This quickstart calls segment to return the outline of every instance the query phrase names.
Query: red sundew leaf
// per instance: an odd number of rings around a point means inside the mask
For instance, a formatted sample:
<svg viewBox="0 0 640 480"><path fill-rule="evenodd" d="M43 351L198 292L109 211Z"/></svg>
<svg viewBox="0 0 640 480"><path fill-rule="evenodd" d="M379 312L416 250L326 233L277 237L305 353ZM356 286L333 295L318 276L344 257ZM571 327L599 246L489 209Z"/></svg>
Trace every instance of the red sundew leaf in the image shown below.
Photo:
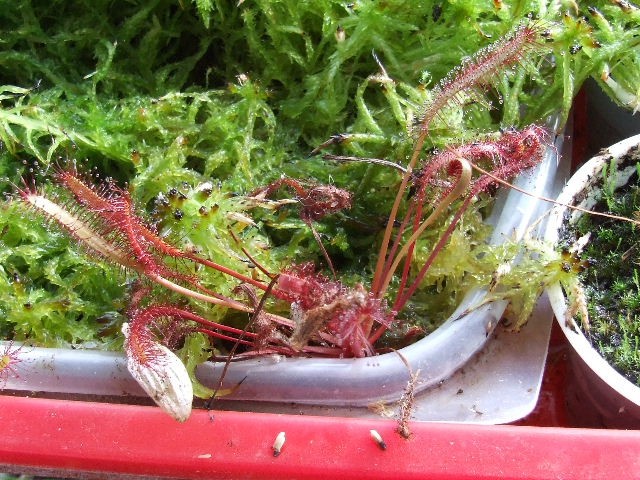
<svg viewBox="0 0 640 480"><path fill-rule="evenodd" d="M351 207L351 194L347 191L331 185L313 185L307 188L303 183L292 178L283 177L267 186L254 191L251 196L263 198L273 193L283 186L291 187L296 193L296 200L301 204L302 208L300 214L301 219L308 225L331 271L335 278L336 274L332 261L321 240L320 236L314 227L312 222L320 219L328 215Z"/></svg>
<svg viewBox="0 0 640 480"><path fill-rule="evenodd" d="M326 216L351 207L351 194L347 191L331 185L322 185L316 184L307 186L302 182L292 178L285 177L255 191L250 196L268 197L284 186L291 188L296 193L296 199L302 207L301 212L301 218L307 222L319 220Z"/></svg>
<svg viewBox="0 0 640 480"><path fill-rule="evenodd" d="M342 355L360 357L374 354L374 349L368 338L374 325L390 326L394 319L394 314L388 310L385 301L375 297L361 285L348 287L337 281L330 280L314 271L312 264L302 264L291 268L279 276L278 283L278 294L286 298L292 305L292 317L297 324L291 337L291 345L294 349L302 350L310 339L317 335L327 334L333 343L342 349Z"/></svg>
<svg viewBox="0 0 640 480"><path fill-rule="evenodd" d="M483 89L495 82L501 72L507 68L520 63L536 48L540 48L545 45L541 40L541 27L533 23L526 23L521 25L511 34L486 47L464 61L461 65L450 72L434 89L432 99L426 104L419 124L421 135L425 135L433 119L447 106L460 101L463 95L470 94L478 99L483 95L473 94L478 88Z"/></svg>
<svg viewBox="0 0 640 480"><path fill-rule="evenodd" d="M199 283L195 276L184 274L176 268L171 268L163 262L166 256L171 256L183 258L200 263L258 287L265 288L264 284L232 270L168 245L153 232L135 212L133 203L128 193L111 183L104 184L100 190L88 185L72 172L60 172L57 176L61 184L75 198L66 205L62 205L49 199L30 186L17 191L24 202L55 221L92 253L107 261L112 262L146 276L153 281L176 292L208 303L220 305L246 312L252 310L247 305L211 291Z"/></svg>

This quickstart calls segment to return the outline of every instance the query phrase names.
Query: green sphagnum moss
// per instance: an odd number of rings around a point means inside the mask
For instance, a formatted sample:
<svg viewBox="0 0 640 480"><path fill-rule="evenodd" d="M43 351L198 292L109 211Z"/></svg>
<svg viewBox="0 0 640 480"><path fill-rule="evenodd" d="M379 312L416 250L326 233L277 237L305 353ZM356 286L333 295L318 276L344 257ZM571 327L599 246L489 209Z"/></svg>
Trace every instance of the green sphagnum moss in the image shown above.
<svg viewBox="0 0 640 480"><path fill-rule="evenodd" d="M172 0L43 2L16 0L0 8L0 187L9 194L22 177L42 183L54 164L75 161L82 171L96 171L127 186L136 202L169 238L233 262L242 262L240 249L228 232L229 219L247 249L274 271L295 261L322 260L318 245L292 209L271 210L246 206L237 197L284 175L333 183L354 193L354 208L317 224L345 281L368 281L375 259L377 234L384 224L399 178L396 171L372 164L329 164L306 154L335 133L351 134L351 141L336 148L340 153L405 162L413 144L411 130L437 82L464 58L511 31L529 16L551 32L543 51L497 82L497 91L488 91L493 107L490 111L473 105L449 106L429 132L428 147L442 147L502 128L541 122L557 112L566 120L573 98L585 79L592 76L623 104L638 87L638 9L626 11L603 0L586 9L573 2L524 1L480 2L465 0L411 2L262 0L238 2ZM91 342L118 348L117 331L127 302L127 274L77 252L73 242L12 201L0 208L0 329L3 336L49 346ZM496 266L514 252L486 250L482 200L467 214L413 302L407 317L445 317L470 285L488 283ZM225 279L212 273L205 281L213 289L226 292ZM198 198L198 185L211 181L214 193L209 198ZM418 244L417 261L428 251L429 234ZM185 200L163 202L175 188L184 194ZM236 220L249 211L253 227ZM496 262L489 267L479 259L491 257Z"/></svg>

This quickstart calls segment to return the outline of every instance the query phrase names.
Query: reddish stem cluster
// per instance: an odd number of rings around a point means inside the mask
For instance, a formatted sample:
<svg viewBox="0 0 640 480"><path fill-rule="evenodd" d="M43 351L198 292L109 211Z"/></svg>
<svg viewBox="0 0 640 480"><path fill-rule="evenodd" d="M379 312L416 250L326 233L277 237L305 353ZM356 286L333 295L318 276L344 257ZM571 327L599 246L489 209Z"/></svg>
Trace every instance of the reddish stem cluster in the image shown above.
<svg viewBox="0 0 640 480"><path fill-rule="evenodd" d="M400 292L393 308L401 310L413 294L429 268L450 237L462 216L476 196L496 184L498 180L507 181L539 163L543 156L547 132L539 126L533 125L520 131L512 130L506 132L497 140L476 142L451 148L434 157L419 177L417 183L420 192L414 199L416 218L420 218L427 185L433 185L438 168L458 170L459 166L458 160L463 158L469 161L472 168L483 160L488 160L490 174L483 173L470 183L462 204L458 207L447 228L416 276L414 282L406 291ZM417 228L416 221L413 228Z"/></svg>
<svg viewBox="0 0 640 480"><path fill-rule="evenodd" d="M539 126L532 125L522 130L507 130L496 139L482 140L449 148L429 158L413 180L415 190L394 240L389 247L379 275L374 280L373 292L379 299L384 295L391 279L402 260L405 260L395 301L391 308L397 312L404 308L419 286L438 255L446 245L463 215L479 193L500 182L504 182L539 163L546 147L547 131ZM416 241L420 234L458 198L462 199L441 236L424 263L416 273L410 275L411 263ZM370 338L371 342L377 340L387 328L383 324ZM425 205L432 205L428 217L424 213ZM411 234L410 239L403 244L407 228ZM472 178L471 174L474 169L479 171L480 175ZM485 168L480 167L484 162Z"/></svg>
<svg viewBox="0 0 640 480"><path fill-rule="evenodd" d="M313 265L309 263L295 266L282 273L278 280L279 295L291 304L292 318L296 325L290 343L293 348L300 349L314 336L318 335L323 339L341 348L341 355L360 357L374 354L374 349L369 339L373 325L379 324L389 328L394 318L394 314L388 310L385 301L375 297L360 284L350 288L337 281L333 281L316 272Z"/></svg>

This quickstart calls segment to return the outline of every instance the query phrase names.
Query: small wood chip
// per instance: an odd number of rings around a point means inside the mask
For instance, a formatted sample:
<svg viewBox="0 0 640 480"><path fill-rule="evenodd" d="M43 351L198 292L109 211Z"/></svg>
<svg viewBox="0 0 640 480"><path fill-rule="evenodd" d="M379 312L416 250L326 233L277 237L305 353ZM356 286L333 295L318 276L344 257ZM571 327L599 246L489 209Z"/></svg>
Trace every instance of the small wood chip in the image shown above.
<svg viewBox="0 0 640 480"><path fill-rule="evenodd" d="M272 449L273 447L273 455L274 457L278 457L280 455L281 451L286 439L285 436L285 432L280 432L277 436L275 440Z"/></svg>
<svg viewBox="0 0 640 480"><path fill-rule="evenodd" d="M382 450L386 450L387 446L385 442L381 436L377 431L372 429L371 431L370 429L370 435L380 448Z"/></svg>

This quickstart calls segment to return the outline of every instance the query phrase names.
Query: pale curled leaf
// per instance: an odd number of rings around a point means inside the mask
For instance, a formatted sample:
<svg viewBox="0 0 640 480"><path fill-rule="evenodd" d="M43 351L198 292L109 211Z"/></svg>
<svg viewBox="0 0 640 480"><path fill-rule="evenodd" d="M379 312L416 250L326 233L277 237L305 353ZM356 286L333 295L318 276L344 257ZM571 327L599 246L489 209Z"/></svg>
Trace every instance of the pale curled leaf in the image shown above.
<svg viewBox="0 0 640 480"><path fill-rule="evenodd" d="M193 387L186 368L180 359L166 347L158 343L152 343L145 350L147 362L140 362L138 357L132 354L131 342L136 341L129 334L129 326L126 322L121 329L126 337L125 348L127 355L127 367L132 376L161 409L180 422L186 421L190 415L193 401Z"/></svg>
<svg viewBox="0 0 640 480"><path fill-rule="evenodd" d="M614 98L624 107L632 111L633 115L640 110L640 102L639 91L634 92L630 91L621 84L613 79L610 75L609 67L606 64L601 76L601 80L610 88Z"/></svg>

